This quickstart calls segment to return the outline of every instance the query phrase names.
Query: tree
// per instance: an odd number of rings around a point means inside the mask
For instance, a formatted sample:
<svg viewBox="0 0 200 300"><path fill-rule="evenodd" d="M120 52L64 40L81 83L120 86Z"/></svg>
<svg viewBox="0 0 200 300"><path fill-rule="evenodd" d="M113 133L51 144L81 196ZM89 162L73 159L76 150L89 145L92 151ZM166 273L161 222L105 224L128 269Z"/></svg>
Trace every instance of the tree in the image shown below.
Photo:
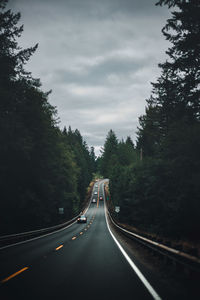
<svg viewBox="0 0 200 300"><path fill-rule="evenodd" d="M160 234L186 238L196 238L200 229L200 217L199 200L200 189L198 184L200 176L200 144L199 140L200 128L200 13L200 2L196 0L160 0L156 5L166 5L170 8L175 8L163 31L164 37L173 44L167 51L168 59L159 65L161 69L161 74L155 83L152 83L152 93L148 99L145 114L139 118L139 126L137 134L137 150L142 149L145 158L141 161L136 160L132 165L126 154L135 152L126 147L124 141L119 142L115 154L115 164L109 167L110 156L106 156L105 147L102 159L102 163L109 168L111 200L114 205L120 204L121 209L118 217L122 222L126 222L140 229ZM109 157L105 163L103 159Z"/></svg>
<svg viewBox="0 0 200 300"><path fill-rule="evenodd" d="M105 177L109 177L109 173L110 169L117 161L118 142L117 138L113 130L112 129L108 132L104 146L102 156L101 168L101 172Z"/></svg>
<svg viewBox="0 0 200 300"><path fill-rule="evenodd" d="M67 131L65 127L63 131L64 138L66 145L69 145L70 149L73 154L74 159L78 168L78 179L77 177L78 192L80 196L81 201L82 203L85 197L86 189L92 177L92 163L93 163L88 147L86 143L83 139L78 129L74 131L72 130L70 126L69 127Z"/></svg>
<svg viewBox="0 0 200 300"><path fill-rule="evenodd" d="M91 164L90 168L92 173L95 173L97 169L96 164L96 157L94 148L93 145L90 149L90 162L91 160L90 164Z"/></svg>
<svg viewBox="0 0 200 300"><path fill-rule="evenodd" d="M0 178L1 200L0 205L1 233L5 234L34 229L53 225L70 218L79 212L81 207L81 201L84 197L83 193L91 175L89 166L90 158L89 152L78 130L73 133L69 130L69 138L66 142L66 128L63 133L58 127L56 108L48 102L49 92L43 92L39 79L33 79L31 73L24 69L26 63L38 46L22 50L18 45L17 40L23 31L23 26L17 26L20 19L20 14L14 14L9 10L5 11L7 0L0 0L0 99L0 145ZM58 214L58 207L64 207L64 215Z"/></svg>
<svg viewBox="0 0 200 300"><path fill-rule="evenodd" d="M128 166L135 163L135 162L137 158L136 149L135 151L134 145L130 137L128 135L125 142L123 140L119 142L118 147L118 158L119 164L121 164L123 166Z"/></svg>
<svg viewBox="0 0 200 300"><path fill-rule="evenodd" d="M5 11L6 5L8 1L6 0L1 0L0 3L1 14L0 15L0 63L1 67L0 76L0 83L7 85L11 82L16 80L17 78L21 78L26 79L30 83L34 84L38 81L33 80L30 73L24 70L24 64L28 61L30 57L36 50L38 45L30 48L24 49L18 46L16 39L20 37L23 31L23 26L17 26L20 19L20 13L14 14L9 10Z"/></svg>
<svg viewBox="0 0 200 300"><path fill-rule="evenodd" d="M166 5L171 8L177 8L172 13L172 17L168 20L162 31L166 39L172 43L172 47L167 50L168 58L166 62L159 64L161 70L161 74L157 81L153 85L152 93L150 97L147 101L147 107L145 115L139 118L140 126L138 134L137 148L143 148L145 156L145 161L138 168L141 170L142 178L146 182L142 198L138 196L141 202L153 196L155 205L163 214L163 218L166 215L171 216L163 223L161 219L157 221L157 231L160 226L164 231L169 232L172 227L176 234L190 234L199 230L200 225L198 221L199 217L198 213L199 207L197 199L200 191L197 187L197 180L200 176L200 162L198 154L200 150L198 138L198 133L200 129L200 97L199 83L200 77L200 45L199 41L200 31L200 2L195 0L188 1L184 0L161 0L156 5ZM160 197L159 194L163 195L164 202L158 201ZM157 176L157 170L159 169L161 181ZM188 220L187 225L187 229L184 224L183 220ZM139 185L139 181L136 180L134 184ZM140 174L136 169L134 174ZM145 203L147 211L151 212ZM135 175L137 179L139 175ZM176 182L175 186L172 182Z"/></svg>
<svg viewBox="0 0 200 300"><path fill-rule="evenodd" d="M200 32L200 22L199 18L200 12L200 2L197 0L192 0L188 1L184 0L160 0L156 5L166 5L171 8L172 7L179 8L172 12L172 18L168 19L166 24L162 31L167 40L168 40L172 43L172 47L168 48L167 53L170 59L164 63L160 64L160 66L163 70L164 73L168 73L168 77L176 83L176 94L175 101L181 110L181 114L186 114L190 119L199 120L200 116L200 44L199 40Z"/></svg>
<svg viewBox="0 0 200 300"><path fill-rule="evenodd" d="M144 157L147 156L159 156L160 148L160 147L162 136L161 118L160 107L158 106L154 106L150 104L146 107L145 114L145 115L139 117L139 123L140 127L138 127L137 136L137 147L138 151L142 151Z"/></svg>

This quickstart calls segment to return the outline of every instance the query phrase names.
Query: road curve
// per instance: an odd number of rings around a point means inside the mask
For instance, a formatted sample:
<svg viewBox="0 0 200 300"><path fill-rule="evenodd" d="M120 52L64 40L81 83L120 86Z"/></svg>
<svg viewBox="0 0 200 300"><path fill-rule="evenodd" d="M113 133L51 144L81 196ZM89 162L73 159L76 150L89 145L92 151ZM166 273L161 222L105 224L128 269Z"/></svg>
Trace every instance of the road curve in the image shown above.
<svg viewBox="0 0 200 300"><path fill-rule="evenodd" d="M97 183L98 187L94 187L93 194L96 190L98 195L93 195L97 202L91 203L87 213L87 224L73 224L67 228L56 233L28 242L3 249L0 250L0 299L6 300L13 299L102 299L160 299L147 280L143 276L132 261L128 261L126 255L114 239L106 221L104 202L99 200L100 196L104 197L103 187L104 181Z"/></svg>

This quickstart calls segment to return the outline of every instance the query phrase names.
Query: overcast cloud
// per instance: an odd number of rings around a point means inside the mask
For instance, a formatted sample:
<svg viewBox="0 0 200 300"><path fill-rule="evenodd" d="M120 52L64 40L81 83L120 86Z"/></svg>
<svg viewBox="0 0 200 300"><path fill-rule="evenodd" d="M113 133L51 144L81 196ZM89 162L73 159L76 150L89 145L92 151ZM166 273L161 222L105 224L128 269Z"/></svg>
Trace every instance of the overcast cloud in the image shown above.
<svg viewBox="0 0 200 300"><path fill-rule="evenodd" d="M161 30L169 16L167 8L155 7L155 0L33 0L10 0L9 6L15 11L20 11L22 16L21 21L24 25L24 31L20 41L21 47L30 47L39 42L39 48L27 65L27 69L32 72L33 76L41 79L43 90L53 90L48 102L57 107L61 128L71 125L72 129L78 128L89 146L94 146L97 154L104 143L108 130L113 129L119 139L129 136L135 141L139 115L144 114L146 101L151 91L151 82L155 80L159 73L158 63L164 61L166 57L165 51L169 45L164 39Z"/></svg>

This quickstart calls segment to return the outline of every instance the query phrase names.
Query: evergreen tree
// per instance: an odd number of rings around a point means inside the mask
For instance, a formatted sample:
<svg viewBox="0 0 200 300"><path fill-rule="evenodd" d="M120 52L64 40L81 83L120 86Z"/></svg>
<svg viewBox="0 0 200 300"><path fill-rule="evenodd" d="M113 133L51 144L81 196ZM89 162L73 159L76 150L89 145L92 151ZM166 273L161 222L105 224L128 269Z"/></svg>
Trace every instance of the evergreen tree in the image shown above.
<svg viewBox="0 0 200 300"><path fill-rule="evenodd" d="M171 8L176 8L163 30L164 37L172 43L172 47L167 50L168 57L167 61L159 65L161 69L161 75L153 86L152 94L147 102L146 114L139 119L140 127L138 131L138 137L137 148L143 148L146 160L142 165L138 167L140 173L135 170L135 174L143 174L142 181L148 172L146 182L145 193L139 197L141 202L154 196L154 208L159 208L161 214L170 216L167 221L157 220L157 227L160 227L169 232L169 228L172 228L176 234L191 234L198 231L200 227L199 220L199 206L198 201L199 189L197 183L200 173L200 162L198 153L200 152L199 134L200 130L199 113L200 115L200 87L199 83L200 77L200 44L199 40L200 32L200 2L196 0L161 0L156 5L166 5ZM163 196L164 202L158 201L160 192ZM157 175L157 170L164 172L160 174L160 179ZM187 218L187 227L184 223Z"/></svg>
<svg viewBox="0 0 200 300"><path fill-rule="evenodd" d="M168 58L166 62L160 64L161 74L156 82L152 84L152 92L147 102L145 114L139 118L139 126L137 134L136 158L132 164L128 157L127 153L135 153L127 147L123 140L117 144L117 151L112 150L108 151L104 148L102 159L102 166L105 174L109 174L110 183L111 199L113 205L120 205L120 212L117 216L121 222L126 222L140 229L156 233L184 238L196 238L200 229L199 189L200 167L200 143L199 139L200 129L200 22L200 0L160 0L156 5L165 5L174 10L163 31L165 38L173 44L167 51ZM141 149L143 153L143 161L138 161L138 153ZM114 154L114 160L109 158ZM112 165L108 164L112 160Z"/></svg>
<svg viewBox="0 0 200 300"><path fill-rule="evenodd" d="M94 148L93 145L90 149L90 166L91 164L90 168L92 173L95 173L97 168L96 167L96 157Z"/></svg>
<svg viewBox="0 0 200 300"><path fill-rule="evenodd" d="M146 107L145 114L145 115L139 117L139 123L140 127L138 127L137 136L137 147L138 151L142 151L144 157L147 156L159 156L161 139L162 139L162 135L161 118L160 107L150 104Z"/></svg>
<svg viewBox="0 0 200 300"><path fill-rule="evenodd" d="M84 202L83 201L85 197L86 189L92 177L92 161L88 147L86 143L83 139L78 129L77 128L74 132L71 128L71 126L70 125L67 131L64 127L63 133L65 140L65 144L69 145L70 149L73 154L74 159L78 168L78 179L77 177L78 192L80 196L80 201Z"/></svg>
<svg viewBox="0 0 200 300"><path fill-rule="evenodd" d="M185 115L191 120L199 120L200 116L200 42L199 38L200 34L200 2L197 0L192 0L188 1L184 0L160 0L156 5L166 5L169 7L176 7L176 10L172 12L172 18L168 19L166 24L162 31L167 40L168 40L172 43L172 47L168 48L167 53L170 59L164 63L159 66L163 69L163 73L167 73L171 80L176 86L176 93L174 101L180 110L179 116ZM161 103L159 97L157 103ZM160 86L163 86L162 81Z"/></svg>
<svg viewBox="0 0 200 300"><path fill-rule="evenodd" d="M128 166L134 163L136 159L136 153L133 142L132 141L130 137L127 137L127 138L125 142L123 140L119 142L118 149L118 158L119 164L121 164L123 166Z"/></svg>
<svg viewBox="0 0 200 300"><path fill-rule="evenodd" d="M118 142L117 138L113 130L112 129L108 132L104 146L102 156L101 168L101 172L105 177L109 177L109 172L112 167L117 163Z"/></svg>
<svg viewBox="0 0 200 300"><path fill-rule="evenodd" d="M17 40L23 31L23 26L17 26L20 19L20 14L13 14L10 10L6 10L7 0L0 0L0 123L0 177L1 199L0 205L1 233L5 234L34 229L53 225L68 219L80 212L81 201L85 195L82 195L91 176L90 163L90 155L87 146L83 141L79 131L73 133L69 130L70 139L66 143L66 128L62 134L58 126L56 117L58 112L48 101L49 92L42 92L40 80L32 78L32 74L24 69L26 63L38 46L22 50L18 45ZM58 212L59 207L64 207L64 214L60 216Z"/></svg>

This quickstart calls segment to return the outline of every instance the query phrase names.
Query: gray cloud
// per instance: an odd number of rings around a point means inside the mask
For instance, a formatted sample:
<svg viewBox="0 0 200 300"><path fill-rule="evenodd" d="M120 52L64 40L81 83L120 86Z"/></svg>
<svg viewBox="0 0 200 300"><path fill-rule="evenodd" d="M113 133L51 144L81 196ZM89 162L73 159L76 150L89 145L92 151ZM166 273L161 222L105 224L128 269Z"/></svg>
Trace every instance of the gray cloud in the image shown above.
<svg viewBox="0 0 200 300"><path fill-rule="evenodd" d="M24 32L20 40L21 47L30 47L39 41L39 48L27 65L27 69L32 72L34 77L40 77L44 90L54 90L49 99L50 103L57 107L61 128L71 125L73 129L78 128L84 137L89 146L95 146L97 153L105 140L108 130L112 128L120 139L129 135L135 140L139 116L145 112L145 100L150 94L151 88L150 81L154 81L159 73L157 64L165 59L165 51L168 45L161 33L161 29L164 25L169 14L166 8L155 7L155 0L60 0L56 1L34 0L11 0L9 6L15 11L20 11L22 15L21 21L24 25Z"/></svg>

